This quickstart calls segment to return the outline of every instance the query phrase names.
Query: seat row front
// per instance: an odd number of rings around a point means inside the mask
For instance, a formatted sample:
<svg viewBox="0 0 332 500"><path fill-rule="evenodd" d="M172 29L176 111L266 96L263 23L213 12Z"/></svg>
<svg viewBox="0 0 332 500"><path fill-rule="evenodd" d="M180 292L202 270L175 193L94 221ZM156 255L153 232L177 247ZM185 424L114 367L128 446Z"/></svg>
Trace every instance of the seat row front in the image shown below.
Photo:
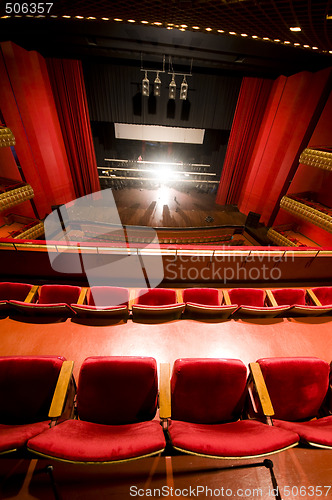
<svg viewBox="0 0 332 500"><path fill-rule="evenodd" d="M247 317L282 317L303 315L308 316L315 316L332 313L332 287L328 286L309 289L291 288L274 289L242 288L225 289L209 288L191 288L180 290L162 288L131 290L134 296L130 297L130 292L126 287L98 286L87 288L68 285L48 285L36 286L19 283L0 283L0 311L16 310L24 314L37 315L59 315L70 316L127 319L131 313L133 320L155 319L173 319L186 318L203 319L207 318L220 319Z"/></svg>
<svg viewBox="0 0 332 500"><path fill-rule="evenodd" d="M170 378L170 364L160 364L160 385L155 358L148 357L89 357L82 364L78 381L74 412L70 411L74 387L72 375L73 363L57 356L11 356L0 358L0 454L16 452L20 450L62 461L77 463L100 463L126 461L161 453L168 443L172 449L191 454L227 459L252 458L282 451L295 446L300 442L312 446L332 449L332 419L331 388L329 384L330 365L319 358L266 358L250 364L250 376L242 361L236 359L204 358L188 358L176 360ZM157 417L158 392L160 409ZM68 397L69 387L72 395Z"/></svg>

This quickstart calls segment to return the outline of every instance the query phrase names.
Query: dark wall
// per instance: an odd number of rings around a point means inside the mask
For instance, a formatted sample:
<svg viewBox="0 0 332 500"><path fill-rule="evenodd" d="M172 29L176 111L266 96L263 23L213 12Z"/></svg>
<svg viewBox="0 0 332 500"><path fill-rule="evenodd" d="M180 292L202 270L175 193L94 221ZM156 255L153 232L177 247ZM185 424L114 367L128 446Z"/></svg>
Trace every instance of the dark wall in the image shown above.
<svg viewBox="0 0 332 500"><path fill-rule="evenodd" d="M177 99L172 103L176 107L172 110L168 101L168 86L172 77L166 73L159 74L162 82L161 91L161 97L141 97L141 85L144 75L139 66L137 68L98 63L84 63L84 73L90 116L92 121L158 125L226 130L230 131L241 83L241 77L197 74L193 71L193 76L187 78L188 86L188 101L179 100L179 94L182 77L176 75L177 91ZM156 73L149 73L150 87L151 91Z"/></svg>

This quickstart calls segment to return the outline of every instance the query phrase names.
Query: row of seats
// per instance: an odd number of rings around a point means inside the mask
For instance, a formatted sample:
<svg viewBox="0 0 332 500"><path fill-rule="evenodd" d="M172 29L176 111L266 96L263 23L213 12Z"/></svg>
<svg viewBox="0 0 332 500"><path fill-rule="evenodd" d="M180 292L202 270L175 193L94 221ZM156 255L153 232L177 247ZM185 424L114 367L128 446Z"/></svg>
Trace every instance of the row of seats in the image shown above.
<svg viewBox="0 0 332 500"><path fill-rule="evenodd" d="M160 364L159 384L156 359L149 357L89 357L82 364L79 376L73 414L63 416L65 401L68 409L68 387L74 387L72 373L73 363L57 356L10 356L0 358L0 454L22 450L53 459L77 463L102 463L136 459L162 453L168 443L172 449L187 453L217 458L251 458L282 451L295 446L300 442L310 446L332 449L332 414L331 387L329 383L330 365L319 358L265 358L249 365L250 374L247 378L247 367L239 359L201 358L188 358L175 360L171 377L168 363ZM159 417L156 411L159 399ZM73 390L70 400L75 400Z"/></svg>
<svg viewBox="0 0 332 500"><path fill-rule="evenodd" d="M202 319L206 318L219 319L246 317L283 317L303 315L308 316L315 316L332 313L332 287L328 286L309 289L289 288L276 289L238 288L221 290L216 288L190 288L183 290L166 289L164 288L132 290L135 296L131 297L128 288L104 286L96 286L89 288L67 285L43 285L39 287L27 284L17 283L0 283L0 312L15 310L25 314L37 315L42 314L87 317L113 317L119 319L128 319L130 312L133 319L143 320L149 318L172 319L187 318Z"/></svg>

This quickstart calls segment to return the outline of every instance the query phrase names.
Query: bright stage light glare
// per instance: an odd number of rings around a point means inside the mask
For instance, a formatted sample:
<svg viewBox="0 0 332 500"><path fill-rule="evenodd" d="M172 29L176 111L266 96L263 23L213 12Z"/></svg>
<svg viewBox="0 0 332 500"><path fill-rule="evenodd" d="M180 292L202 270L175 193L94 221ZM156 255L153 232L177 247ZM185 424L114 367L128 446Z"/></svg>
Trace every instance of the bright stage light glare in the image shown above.
<svg viewBox="0 0 332 500"><path fill-rule="evenodd" d="M157 170L156 174L160 182L164 183L170 180L172 174L172 170L169 166L165 165L166 166L163 165Z"/></svg>

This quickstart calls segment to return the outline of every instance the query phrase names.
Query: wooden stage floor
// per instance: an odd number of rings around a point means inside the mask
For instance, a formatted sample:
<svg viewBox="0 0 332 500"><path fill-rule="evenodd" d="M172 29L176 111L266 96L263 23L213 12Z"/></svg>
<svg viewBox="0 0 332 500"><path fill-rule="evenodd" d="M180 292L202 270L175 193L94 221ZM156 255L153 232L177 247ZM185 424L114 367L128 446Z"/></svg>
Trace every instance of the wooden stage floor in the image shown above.
<svg viewBox="0 0 332 500"><path fill-rule="evenodd" d="M135 355L155 357L158 363L165 362L173 363L178 357L214 357L239 358L246 364L261 357L284 356L316 356L330 362L332 358L332 317L319 318L231 320L214 323L205 323L192 320L181 320L158 324L126 323L95 326L76 323L68 318L65 322L42 323L28 322L12 318L1 319L0 355L26 355L49 354L61 355L76 362L74 372L76 379L82 362L87 356L100 355ZM220 461L189 456L151 458L123 464L95 466L80 466L54 463L54 473L62 500L108 499L125 500L132 498L139 488L145 491L144 497L159 496L150 494L146 489L168 487L178 488L176 498L187 498L186 489L202 486L212 490L224 488L224 494L210 496L209 490L199 493L198 498L256 498L269 499L274 498L268 470L264 468L220 470L244 462L234 461ZM273 456L274 467L282 498L299 499L332 498L332 451L298 447ZM0 463L0 497L7 499L31 500L35 499L48 500L53 498L48 477L44 472L37 473L46 465L44 460L20 461L1 458Z"/></svg>

